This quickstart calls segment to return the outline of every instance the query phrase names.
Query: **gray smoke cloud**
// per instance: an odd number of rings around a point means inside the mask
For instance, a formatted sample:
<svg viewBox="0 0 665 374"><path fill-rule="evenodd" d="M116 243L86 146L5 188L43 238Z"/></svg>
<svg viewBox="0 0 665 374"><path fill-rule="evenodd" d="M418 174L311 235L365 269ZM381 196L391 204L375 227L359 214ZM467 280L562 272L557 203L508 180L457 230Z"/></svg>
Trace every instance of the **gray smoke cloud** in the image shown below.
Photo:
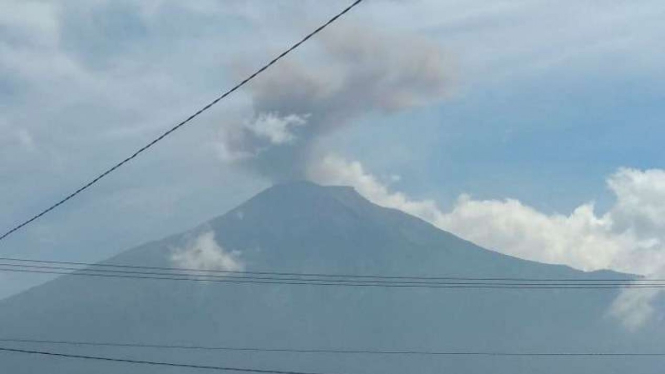
<svg viewBox="0 0 665 374"><path fill-rule="evenodd" d="M219 153L224 160L239 163L275 181L303 178L315 144L322 135L351 124L361 116L372 113L389 113L429 104L440 100L448 94L451 78L448 59L438 45L419 37L389 36L365 27L350 27L325 33L317 42L317 56L304 61L293 58L287 59L249 86L253 115L240 123L225 126L220 135Z"/></svg>

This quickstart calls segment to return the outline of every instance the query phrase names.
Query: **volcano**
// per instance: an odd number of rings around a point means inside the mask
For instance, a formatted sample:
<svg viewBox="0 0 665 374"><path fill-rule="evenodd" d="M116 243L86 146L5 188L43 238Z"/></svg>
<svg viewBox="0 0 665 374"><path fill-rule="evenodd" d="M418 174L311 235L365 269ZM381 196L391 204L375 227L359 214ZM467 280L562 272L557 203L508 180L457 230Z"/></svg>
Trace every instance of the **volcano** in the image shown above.
<svg viewBox="0 0 665 374"><path fill-rule="evenodd" d="M258 347L270 349L477 352L654 352L665 346L665 330L657 320L637 331L630 331L608 313L620 290L613 289L542 289L386 287L357 287L319 284L210 282L65 275L0 302L1 339L12 338L70 341L139 343L218 347ZM232 210L190 230L133 248L105 261L104 265L120 264L167 268L183 266L243 272L379 275L385 276L571 279L629 278L613 272L582 272L565 266L543 264L511 257L479 247L405 213L372 204L349 187L317 185L306 181L275 185ZM376 374L477 373L655 373L662 370L662 357L500 356L294 352L204 349L175 349L2 342L0 346L62 353L184 363L323 373ZM197 370L0 352L0 373L46 373L193 373ZM199 248L207 242L212 248Z"/></svg>

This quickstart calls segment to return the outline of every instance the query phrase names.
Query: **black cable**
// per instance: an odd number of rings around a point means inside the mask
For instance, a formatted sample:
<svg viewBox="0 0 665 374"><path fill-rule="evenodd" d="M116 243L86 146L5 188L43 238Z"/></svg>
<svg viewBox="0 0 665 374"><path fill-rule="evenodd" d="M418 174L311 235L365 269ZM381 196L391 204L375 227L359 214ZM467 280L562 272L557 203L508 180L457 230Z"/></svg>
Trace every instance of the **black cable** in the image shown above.
<svg viewBox="0 0 665 374"><path fill-rule="evenodd" d="M129 348L164 349L183 350L202 350L248 352L281 353L314 354L339 354L362 355L420 355L431 356L464 355L529 356L665 356L665 353L655 352L651 353L641 352L475 352L420 350L374 350L360 349L356 350L346 349L304 349L282 348L248 347L222 346L180 345L103 342L54 340L20 339L0 338L0 342L66 345L81 346Z"/></svg>
<svg viewBox="0 0 665 374"><path fill-rule="evenodd" d="M388 282L384 283L374 282L335 281L329 280L285 280L281 278L267 278L259 280L251 279L236 279L189 277L175 277L143 275L139 273L135 275L128 275L98 272L86 272L85 270L72 272L62 271L15 269L0 268L0 271L23 273L34 273L109 278L183 281L228 284L259 284L263 285L270 284L293 285L322 286L355 287L396 288L452 289L462 288L467 289L555 289L559 290L572 289L654 289L665 288L665 284L562 284L516 283L477 282L471 283L452 282L446 283L414 283Z"/></svg>
<svg viewBox="0 0 665 374"><path fill-rule="evenodd" d="M193 114L141 148L131 155L102 173L75 191L65 197L56 203L45 209L31 218L19 224L0 236L1 241L16 231L22 228L56 208L90 187L106 176L133 159L160 141L209 109L223 99L243 86L311 38L364 0L357 0L333 17L276 57L239 83L203 107Z"/></svg>
<svg viewBox="0 0 665 374"><path fill-rule="evenodd" d="M517 352L495 351L421 351L415 350L391 351L369 350L287 349L252 348L215 347L179 346L158 345L91 343L52 341L33 341L38 343L83 345L94 346L109 346L122 347L145 348L190 349L223 350L234 350L258 352L287 353L359 354L384 355L418 355L451 356L495 356L518 357L648 357L665 357L665 353L661 352ZM157 361L130 360L96 356L65 354L34 350L0 347L0 351L41 354L74 358L99 359L109 361L175 366L197 368L206 368L218 370L230 370L268 373L306 374L301 372L283 371L275 371L256 369L247 369L212 367L199 367L199 365L174 364ZM20 342L32 342L27 339ZM7 341L4 339L0 339L0 341Z"/></svg>
<svg viewBox="0 0 665 374"><path fill-rule="evenodd" d="M359 274L306 273L290 272L246 271L221 270L182 268L122 264L94 263L67 261L38 260L8 257L0 257L0 261L63 265L74 265L88 268L87 270L96 270L95 267L106 268L159 270L183 273L181 272L223 274L242 274L278 276L316 277L327 278L347 278L370 279L391 279L422 280L426 281L435 280L468 281L472 281L543 282L629 282L633 283L638 282L665 282L665 279L648 279L642 278L638 279L624 278L605 278L591 279L569 278L529 278L507 277L454 277L450 276L446 277L436 276L395 276Z"/></svg>
<svg viewBox="0 0 665 374"><path fill-rule="evenodd" d="M417 281L409 280L360 279L350 278L345 279L341 278L325 278L297 277L238 275L235 272L234 275L210 275L197 273L169 272L155 272L99 269L89 268L80 268L61 266L28 265L14 264L6 264L0 263L0 271L9 268L29 269L64 270L74 272L79 272L107 274L161 276L168 276L182 278L183 280L193 278L201 280L213 280L217 279L230 280L238 279L245 280L269 280L292 281L321 282L352 283L391 284L412 284L419 285L454 284L465 285L484 284L486 281L473 280L469 281L465 279L437 280L439 279ZM575 283L566 282L562 283L540 282L531 280L509 281L508 283L493 280L492 284L503 285L517 285L529 282L536 284L565 286L570 285L583 285L598 286L602 285L611 286L625 285L658 286L665 286L665 283L654 281L643 281L635 282L628 280L609 283L607 282L593 283L589 282Z"/></svg>
<svg viewBox="0 0 665 374"><path fill-rule="evenodd" d="M117 358L102 356L98 356L60 353L47 351L20 349L0 347L0 351L7 352L29 354L75 359L80 359L135 364L159 366L165 366L205 370L228 371L259 373L286 374L322 374L319 373L292 371L261 369L234 367L176 363L161 361L142 360Z"/></svg>

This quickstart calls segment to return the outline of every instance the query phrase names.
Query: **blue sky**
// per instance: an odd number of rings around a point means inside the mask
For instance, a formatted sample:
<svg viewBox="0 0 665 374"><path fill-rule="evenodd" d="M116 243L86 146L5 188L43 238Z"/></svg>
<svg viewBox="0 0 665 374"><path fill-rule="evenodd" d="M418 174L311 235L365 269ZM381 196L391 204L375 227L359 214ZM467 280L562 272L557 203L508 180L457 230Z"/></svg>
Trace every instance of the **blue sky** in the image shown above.
<svg viewBox="0 0 665 374"><path fill-rule="evenodd" d="M577 207L594 200L597 217L617 209L617 198L606 182L622 166L638 172L663 168L662 146L665 90L662 67L665 6L661 1L591 1L561 2L534 0L506 1L390 1L368 0L326 33L338 41L365 30L388 40L399 35L391 47L408 55L416 51L408 40L424 40L441 54L446 93L403 108L359 107L347 124L316 139L317 152L356 161L391 191L400 191L413 200L432 200L443 212L453 209L462 193L485 202L515 199L546 217L571 214ZM199 1L186 4L174 1L85 1L49 2L4 0L0 24L0 185L0 226L7 228L43 208L161 133L346 5L348 1ZM221 160L215 147L223 127L246 122L257 106L258 86L234 95L185 129L62 208L0 244L0 255L67 260L95 261L142 242L190 228L235 206L273 182L249 167ZM327 46L317 38L289 60L325 76L329 69L349 69L339 57L320 52ZM0 274L0 297L47 279L33 276ZM585 268L590 264L565 257L551 260ZM478 237L482 244L503 250L501 241ZM273 74L284 74L287 65L277 65ZM548 260L535 253L524 257Z"/></svg>

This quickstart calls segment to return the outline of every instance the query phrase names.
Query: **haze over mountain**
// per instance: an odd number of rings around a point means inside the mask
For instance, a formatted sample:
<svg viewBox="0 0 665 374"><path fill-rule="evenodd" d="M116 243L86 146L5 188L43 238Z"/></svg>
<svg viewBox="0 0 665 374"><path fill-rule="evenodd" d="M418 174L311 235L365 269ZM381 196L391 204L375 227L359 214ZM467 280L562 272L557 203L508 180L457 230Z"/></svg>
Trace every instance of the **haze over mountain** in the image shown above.
<svg viewBox="0 0 665 374"><path fill-rule="evenodd" d="M279 284L249 285L64 276L0 302L1 338L16 338L285 348L524 352L662 351L665 340L664 328L655 320L639 331L630 332L608 314L618 290L403 289L304 286ZM478 247L404 213L372 204L348 187L322 187L305 181L276 185L229 212L188 231L130 249L103 263L232 270L391 275L593 279L628 276L609 272L586 273L563 266L541 264L510 257ZM138 349L103 347L76 347L1 343L5 346L29 347L53 351L189 363L328 373L654 373L663 365L662 357L572 357L379 356ZM0 373L183 373L187 370L0 353Z"/></svg>

